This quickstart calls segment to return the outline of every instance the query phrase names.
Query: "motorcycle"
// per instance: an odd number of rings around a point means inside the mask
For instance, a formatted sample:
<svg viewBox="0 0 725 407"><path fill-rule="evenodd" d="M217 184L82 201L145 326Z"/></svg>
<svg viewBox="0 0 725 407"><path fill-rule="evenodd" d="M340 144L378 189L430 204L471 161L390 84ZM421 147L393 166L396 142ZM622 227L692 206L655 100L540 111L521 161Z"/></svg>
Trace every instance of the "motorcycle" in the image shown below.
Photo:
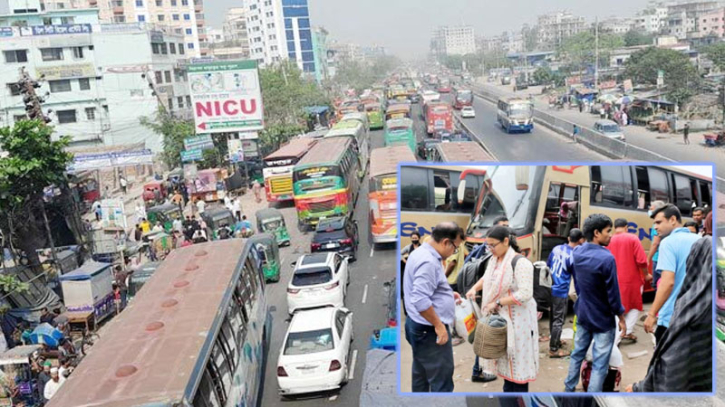
<svg viewBox="0 0 725 407"><path fill-rule="evenodd" d="M714 147L721 146L725 145L725 132L722 132L714 134L711 133L703 135L704 140L706 145L710 147Z"/></svg>

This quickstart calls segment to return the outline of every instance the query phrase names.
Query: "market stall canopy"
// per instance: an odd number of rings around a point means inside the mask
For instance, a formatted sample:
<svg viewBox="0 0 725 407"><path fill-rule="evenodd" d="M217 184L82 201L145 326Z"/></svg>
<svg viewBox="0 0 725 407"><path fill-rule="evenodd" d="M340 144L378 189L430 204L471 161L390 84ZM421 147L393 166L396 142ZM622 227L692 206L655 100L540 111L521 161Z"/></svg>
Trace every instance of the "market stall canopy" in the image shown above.
<svg viewBox="0 0 725 407"><path fill-rule="evenodd" d="M42 349L42 345L23 345L21 346L17 346L4 352L5 353L0 354L0 366L28 363L28 359L33 353Z"/></svg>

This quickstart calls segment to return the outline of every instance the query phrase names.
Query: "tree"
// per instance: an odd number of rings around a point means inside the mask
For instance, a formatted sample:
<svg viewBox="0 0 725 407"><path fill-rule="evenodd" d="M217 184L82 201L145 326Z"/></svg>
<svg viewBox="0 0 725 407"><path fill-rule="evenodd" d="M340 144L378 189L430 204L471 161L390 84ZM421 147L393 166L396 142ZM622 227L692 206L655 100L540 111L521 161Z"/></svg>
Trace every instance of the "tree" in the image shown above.
<svg viewBox="0 0 725 407"><path fill-rule="evenodd" d="M628 47L632 46L647 45L653 45L653 36L649 34L636 30L630 30L623 36L624 45Z"/></svg>
<svg viewBox="0 0 725 407"><path fill-rule="evenodd" d="M687 55L674 50L650 47L632 54L625 64L624 77L632 78L636 83L653 85L657 84L658 71L663 71L665 86L667 90L667 95L670 99L682 104L695 94L699 88L701 80L696 68L691 64Z"/></svg>
<svg viewBox="0 0 725 407"><path fill-rule="evenodd" d="M525 26L522 30L522 34L524 45L524 50L527 52L531 52L536 50L538 46L539 40L539 30L538 26L531 27Z"/></svg>
<svg viewBox="0 0 725 407"><path fill-rule="evenodd" d="M67 184L66 171L72 159L72 155L63 149L69 144L69 138L63 136L57 141L52 141L51 137L53 129L40 120L23 120L15 123L13 127L0 128L0 144L7 153L6 157L0 159L0 227L3 231L3 235L10 239L11 247L17 247L25 252L31 265L37 272L41 271L37 250L47 247L43 216L44 212L44 188L51 186L62 186Z"/></svg>
<svg viewBox="0 0 725 407"><path fill-rule="evenodd" d="M725 43L721 42L707 47L704 52L717 68L721 72L725 71Z"/></svg>
<svg viewBox="0 0 725 407"><path fill-rule="evenodd" d="M588 31L579 33L564 40L561 46L557 51L560 57L565 57L575 66L582 68L586 65L591 65L595 63L596 57L596 38L594 33ZM599 65L604 66L608 65L609 58L611 51L624 45L624 41L622 36L613 34L600 34L598 47L599 49Z"/></svg>
<svg viewBox="0 0 725 407"><path fill-rule="evenodd" d="M167 113L163 107L160 107L153 118L142 117L140 123L150 129L163 138L163 150L162 157L165 164L171 169L181 166L181 159L180 152L185 150L184 143L184 138L195 135L195 127L193 121L187 121L176 118Z"/></svg>

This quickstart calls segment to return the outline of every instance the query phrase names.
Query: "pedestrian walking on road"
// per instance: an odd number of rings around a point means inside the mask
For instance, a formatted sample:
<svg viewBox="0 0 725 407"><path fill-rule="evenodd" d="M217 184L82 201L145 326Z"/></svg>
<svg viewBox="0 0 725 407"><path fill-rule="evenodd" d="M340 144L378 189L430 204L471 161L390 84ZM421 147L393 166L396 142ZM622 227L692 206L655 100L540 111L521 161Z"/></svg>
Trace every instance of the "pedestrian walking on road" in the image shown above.
<svg viewBox="0 0 725 407"><path fill-rule="evenodd" d="M690 144L689 139L689 128L690 130L689 122L686 122L683 131L684 143L685 145L689 145Z"/></svg>
<svg viewBox="0 0 725 407"><path fill-rule="evenodd" d="M255 196L255 200L258 204L262 201L261 196L261 186L259 182L255 179L252 186L253 192Z"/></svg>
<svg viewBox="0 0 725 407"><path fill-rule="evenodd" d="M493 257L488 263L483 276L465 295L470 299L475 299L477 292L482 291L482 315L497 313L507 321L507 354L495 361L484 360L484 367L490 366L493 361L499 376L504 379L503 392L528 392L530 382L536 381L539 365L537 306L534 296L533 264L521 254L513 230L504 226L496 226L489 230L486 240Z"/></svg>
<svg viewBox="0 0 725 407"><path fill-rule="evenodd" d="M578 298L575 304L575 310L577 318L577 328L574 351L571 355L568 373L565 383L565 392L574 392L579 382L581 366L593 341L593 360L590 379L587 392L602 392L604 381L608 374L610 357L615 341L616 330L615 317L619 317L619 328L622 333L626 332L624 312L620 297L615 257L605 248L611 241L612 220L608 216L601 214L592 214L584 222L583 233L588 242L573 251L570 267L575 283Z"/></svg>
<svg viewBox="0 0 725 407"><path fill-rule="evenodd" d="M460 295L452 290L445 276L442 259L450 257L461 243L461 228L453 222L445 222L437 225L433 230L430 242L423 244L410 254L406 265L403 284L406 294L405 303L408 314L405 325L405 336L412 349L413 354L412 375L412 392L452 392L454 388L453 377L454 366L453 351L449 338L450 328L455 319L455 303L461 301Z"/></svg>
<svg viewBox="0 0 725 407"><path fill-rule="evenodd" d="M199 216L201 216L205 211L206 202L203 199L197 198L196 205L197 211Z"/></svg>
<svg viewBox="0 0 725 407"><path fill-rule="evenodd" d="M689 229L683 226L681 214L678 208L672 204L667 204L653 212L651 216L654 220L656 230L662 241L659 247L659 256L657 264L657 268L661 275L655 298L644 323L645 332L654 333L658 345L670 324L670 320L674 311L675 303L681 289L687 273L686 265L688 256L693 245L700 237L696 234L691 233Z"/></svg>
<svg viewBox="0 0 725 407"><path fill-rule="evenodd" d="M241 197L237 196L233 201L231 205L233 214L237 220L241 220L242 218L242 208Z"/></svg>
<svg viewBox="0 0 725 407"><path fill-rule="evenodd" d="M127 181L124 176L120 176L119 183L123 193L123 195L126 195L127 193Z"/></svg>
<svg viewBox="0 0 725 407"><path fill-rule="evenodd" d="M575 143L578 141L578 136L580 131L579 127L575 124L573 126L572 137Z"/></svg>
<svg viewBox="0 0 725 407"><path fill-rule="evenodd" d="M639 238L633 234L627 232L628 224L627 219L619 218L614 221L614 233L607 248L614 256L617 268L617 275L621 300L625 311L626 332L621 338L636 342L637 338L633 333L634 327L643 308L642 296L644 284L648 284L652 281L652 277L647 270L647 258Z"/></svg>
<svg viewBox="0 0 725 407"><path fill-rule="evenodd" d="M547 265L550 269L553 282L552 287L552 309L550 321L550 343L549 356L552 358L562 358L570 355L570 352L562 350L563 344L561 340L561 334L568 307L568 297L571 281L571 257L575 248L583 244L585 241L584 235L580 229L571 229L568 236L568 243L557 246L553 249L547 261Z"/></svg>

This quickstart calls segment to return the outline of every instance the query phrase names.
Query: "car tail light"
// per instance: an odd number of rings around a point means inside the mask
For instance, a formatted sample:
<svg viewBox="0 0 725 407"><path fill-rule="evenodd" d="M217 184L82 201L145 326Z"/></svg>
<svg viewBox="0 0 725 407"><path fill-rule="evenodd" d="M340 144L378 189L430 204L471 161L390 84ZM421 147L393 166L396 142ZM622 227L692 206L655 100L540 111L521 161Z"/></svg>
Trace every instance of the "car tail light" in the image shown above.
<svg viewBox="0 0 725 407"><path fill-rule="evenodd" d="M289 288L288 287L287 292L291 294L296 294L300 292L300 289L295 289Z"/></svg>
<svg viewBox="0 0 725 407"><path fill-rule="evenodd" d="M328 289L326 290L331 290L339 286L339 282L335 282L335 283L330 285L324 288Z"/></svg>
<svg viewBox="0 0 725 407"><path fill-rule="evenodd" d="M282 366L278 366L277 371L277 376L280 377L288 377L288 375L284 368Z"/></svg>
<svg viewBox="0 0 725 407"><path fill-rule="evenodd" d="M336 371L341 369L341 363L337 360L332 360L330 364L329 372L330 371Z"/></svg>
<svg viewBox="0 0 725 407"><path fill-rule="evenodd" d="M319 250L321 248L321 244L317 243L312 243L311 246L311 250Z"/></svg>
<svg viewBox="0 0 725 407"><path fill-rule="evenodd" d="M352 243L352 239L348 238L349 239L345 239L341 240L341 243L344 244L351 245Z"/></svg>

